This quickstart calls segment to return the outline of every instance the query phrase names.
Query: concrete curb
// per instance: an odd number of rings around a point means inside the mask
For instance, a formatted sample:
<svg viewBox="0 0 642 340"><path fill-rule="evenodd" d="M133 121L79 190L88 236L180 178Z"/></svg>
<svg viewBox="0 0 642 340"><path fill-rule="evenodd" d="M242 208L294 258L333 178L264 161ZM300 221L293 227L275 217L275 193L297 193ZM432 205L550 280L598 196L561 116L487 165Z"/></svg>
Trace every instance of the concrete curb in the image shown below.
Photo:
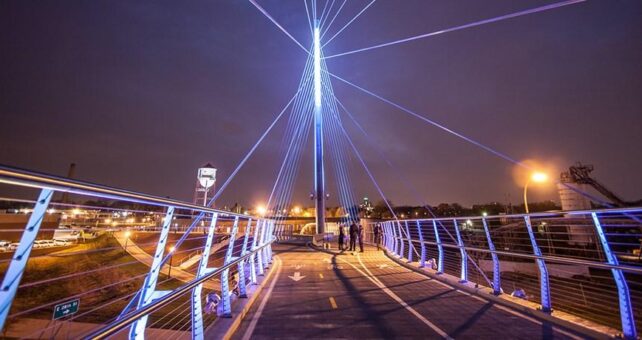
<svg viewBox="0 0 642 340"><path fill-rule="evenodd" d="M409 263L404 259L392 254L386 248L384 250L385 255L398 264L417 273L430 277L430 278L448 285L454 288L498 304L541 321L545 321L561 327L581 336L597 339L609 339L619 337L619 332L609 327L598 325L589 321L572 316L570 314L553 311L553 314L548 314L529 306L509 300L503 297L507 294L497 296L492 293L492 289L482 286L476 286L472 283L465 284L459 283L459 278L446 274L437 274L428 269L419 268L417 262L413 262ZM554 314L563 314L573 317L584 324L581 324L558 317Z"/></svg>
<svg viewBox="0 0 642 340"><path fill-rule="evenodd" d="M274 265L268 267L266 275L261 278L256 286L248 286L247 290L248 298L244 299L238 299L236 304L232 305L232 318L222 318L218 317L205 331L205 338L230 339L238 329L241 323L249 311L260 295L263 289L281 264L280 258L278 261L273 261ZM275 260L278 256L274 256Z"/></svg>

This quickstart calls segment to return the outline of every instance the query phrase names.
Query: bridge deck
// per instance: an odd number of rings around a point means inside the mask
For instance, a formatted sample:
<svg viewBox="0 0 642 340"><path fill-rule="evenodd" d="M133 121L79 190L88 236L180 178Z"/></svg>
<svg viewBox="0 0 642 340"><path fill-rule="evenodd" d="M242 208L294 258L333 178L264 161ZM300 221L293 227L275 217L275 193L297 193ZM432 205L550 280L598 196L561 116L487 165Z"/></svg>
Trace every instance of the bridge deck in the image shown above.
<svg viewBox="0 0 642 340"><path fill-rule="evenodd" d="M477 297L472 296L395 264L381 252L369 247L365 253L333 255L312 250L304 246L278 245L275 249L275 265L280 267L270 280L234 335L234 339L312 338L485 338L578 338L569 331L539 321Z"/></svg>

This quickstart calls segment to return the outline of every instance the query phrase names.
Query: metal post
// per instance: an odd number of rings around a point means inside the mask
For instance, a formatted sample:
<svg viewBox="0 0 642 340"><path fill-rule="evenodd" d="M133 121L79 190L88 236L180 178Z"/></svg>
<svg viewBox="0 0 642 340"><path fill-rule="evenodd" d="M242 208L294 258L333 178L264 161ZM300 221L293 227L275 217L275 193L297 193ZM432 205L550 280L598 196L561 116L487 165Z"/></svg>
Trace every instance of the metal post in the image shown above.
<svg viewBox="0 0 642 340"><path fill-rule="evenodd" d="M620 269L613 269L611 271L617 287L619 300L619 305L622 329L622 332L625 339L637 339L637 335L633 309L630 298L630 293L626 279L623 273ZM592 212L591 215L592 216L597 233L608 263L615 266L619 266L619 261L611 249L598 216L596 212Z"/></svg>
<svg viewBox="0 0 642 340"><path fill-rule="evenodd" d="M271 242L274 236L275 226L275 225L274 221L270 221L268 224L269 228L267 235L266 242ZM272 263L272 252L271 243L264 249L266 249L267 257L267 261L268 263Z"/></svg>
<svg viewBox="0 0 642 340"><path fill-rule="evenodd" d="M434 233L438 249L438 257L437 274L442 274L444 271L444 255L443 246L441 242L437 226L436 220L432 220L433 225Z"/></svg>
<svg viewBox="0 0 642 340"><path fill-rule="evenodd" d="M389 250L390 249L389 245L391 244L389 243L390 237L388 228L387 223L388 222L383 222L385 223L382 223L382 232L384 237L383 240L383 247Z"/></svg>
<svg viewBox="0 0 642 340"><path fill-rule="evenodd" d="M259 247L263 244L262 241L263 236L265 232L265 228L264 227L266 223L266 220L261 220L257 225L258 233L257 240L257 244ZM257 258L257 263L256 263L259 275L264 275L264 264L263 251L261 250L256 252Z"/></svg>
<svg viewBox="0 0 642 340"><path fill-rule="evenodd" d="M270 221L264 221L264 223L262 235L261 245L265 245L267 242L270 226ZM261 250L262 254L263 262L264 269L267 269L269 266L269 258L267 250L267 247L265 247Z"/></svg>
<svg viewBox="0 0 642 340"><path fill-rule="evenodd" d="M239 281L239 298L247 298L246 283L245 271L246 265L246 260L241 260L238 265ZM250 217L247 224L245 229L244 236L241 253L241 257L247 254L247 248L252 219Z"/></svg>
<svg viewBox="0 0 642 340"><path fill-rule="evenodd" d="M156 286L162 265L163 255L165 251L167 240L169 233L174 211L174 207L170 206L167 210L163 223L161 231L150 270L143 283L139 300L137 305L137 309L141 308L152 302L154 298L158 298L167 293L166 291L156 291ZM148 316L144 316L132 324L129 334L129 339L144 339L144 333Z"/></svg>
<svg viewBox="0 0 642 340"><path fill-rule="evenodd" d="M419 238L420 245L421 249L420 258L420 268L421 268L425 267L426 253L426 249L425 247L424 240L422 232L421 225L420 221L416 221Z"/></svg>
<svg viewBox="0 0 642 340"><path fill-rule="evenodd" d="M411 238L410 233L408 222L409 221L405 221L406 236L408 237L408 254L407 258L409 263L412 262L413 258L413 254L412 249L413 251L413 246Z"/></svg>
<svg viewBox="0 0 642 340"><path fill-rule="evenodd" d="M542 311L546 313L550 313L552 311L549 280L547 268L544 260L541 259L542 255L541 251L537 244L532 228L530 217L531 216L525 215L524 218L527 230L531 243L533 250L533 254L539 258L536 261L540 275L540 285L541 299Z"/></svg>
<svg viewBox="0 0 642 340"><path fill-rule="evenodd" d="M496 249L492 240L487 223L486 218L482 218L482 221L487 240L489 250L491 251L491 255L493 263L493 294L497 295L501 294L500 269L500 266L498 256L496 253Z"/></svg>
<svg viewBox="0 0 642 340"><path fill-rule="evenodd" d="M198 340L203 339L203 322L201 298L202 294L202 283L192 289L192 339L196 339ZM205 244L197 272L197 279L205 275L215 269L207 267L215 233L215 230L218 214L214 212L211 219Z"/></svg>
<svg viewBox="0 0 642 340"><path fill-rule="evenodd" d="M250 267L250 279L253 284L257 284L256 262L256 253L253 253L250 257L249 261ZM257 219L257 223L255 224L252 243L251 250L255 250L257 246L257 243L259 227L261 221Z"/></svg>
<svg viewBox="0 0 642 340"><path fill-rule="evenodd" d="M397 237L395 229L397 229L393 226L393 222L390 222L389 226L391 233L391 248L392 252L394 255L398 255L398 251L397 246L398 245L397 241Z"/></svg>
<svg viewBox="0 0 642 340"><path fill-rule="evenodd" d="M396 232L395 234L394 229L392 226L392 222L389 221L387 224L388 225L389 243L389 247L390 251L394 254L396 254Z"/></svg>
<svg viewBox="0 0 642 340"><path fill-rule="evenodd" d="M221 274L221 302L223 305L223 311L221 317L225 318L229 318L232 316L231 309L231 299L229 287L229 268L224 270ZM230 234L229 242L227 251L224 260L224 264L227 264L231 262L233 253L235 239L238 231L238 227L239 217L235 216L234 222L232 230Z"/></svg>
<svg viewBox="0 0 642 340"><path fill-rule="evenodd" d="M19 245L15 252L3 279L2 288L0 291L0 330L3 328L22 276L28 261L34 242L39 230L54 191L49 189L42 189L29 219L21 237Z"/></svg>
<svg viewBox="0 0 642 340"><path fill-rule="evenodd" d="M319 23L316 21L314 31L314 82L315 98L314 121L314 135L315 157L314 165L315 169L314 175L315 181L316 219L317 233L321 234L325 232L324 218L325 210L325 186L323 146L323 121L321 97L322 90L321 87L321 48Z"/></svg>
<svg viewBox="0 0 642 340"><path fill-rule="evenodd" d="M461 266L460 283L464 283L468 281L467 279L468 275L467 264L467 253L464 247L463 238L462 240L461 234L459 230L458 224L456 219L453 219L454 227L456 234L458 245L460 251L461 261Z"/></svg>
<svg viewBox="0 0 642 340"><path fill-rule="evenodd" d="M400 258L403 258L404 252L404 242L403 233L401 225L402 224L398 221L397 220L395 224L396 224L399 237L399 241L400 247L398 253L397 253Z"/></svg>
<svg viewBox="0 0 642 340"><path fill-rule="evenodd" d="M268 246L268 250L270 254L270 263L272 263L272 256L274 255L272 251L272 238L276 236L274 236L274 232L276 229L276 222L274 221L272 221L272 230L270 233L270 240L269 238L270 245Z"/></svg>

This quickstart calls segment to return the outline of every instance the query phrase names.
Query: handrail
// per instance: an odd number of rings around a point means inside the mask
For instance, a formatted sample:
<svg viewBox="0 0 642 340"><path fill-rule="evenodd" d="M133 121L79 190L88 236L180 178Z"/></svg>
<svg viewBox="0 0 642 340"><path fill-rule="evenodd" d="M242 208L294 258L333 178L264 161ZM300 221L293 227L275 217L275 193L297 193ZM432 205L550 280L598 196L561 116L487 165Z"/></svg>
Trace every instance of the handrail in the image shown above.
<svg viewBox="0 0 642 340"><path fill-rule="evenodd" d="M537 256L530 254L517 253L498 250L492 251L488 249L464 246L463 248L469 251L474 251L492 254L493 252L499 255L519 257L529 259L539 259L556 263L579 265L585 265L591 267L605 269L617 269L628 272L642 274L642 267L638 267L626 265L614 265L603 262L597 262L571 258L565 258L557 256L551 256L547 255ZM427 241L421 241L410 239L412 243L426 244L433 245L437 245L437 242ZM444 243L440 244L446 248L460 249L459 245ZM395 238L407 241L407 238L399 238Z"/></svg>
<svg viewBox="0 0 642 340"><path fill-rule="evenodd" d="M468 216L452 216L446 217L424 218L416 218L398 219L398 221L418 221L422 222L429 221L451 221L455 218L459 220L462 219L479 220L483 219L510 218L521 218L528 216L532 218L556 216L561 215L586 215L590 217L590 214L596 210L594 209L589 209L587 210L572 210L566 211L560 210L543 212L514 214L478 216L480 215ZM638 213L642 212L642 207L626 207L624 208L615 208L601 209L597 210L601 214L618 213L626 214L627 213ZM392 221L396 219L388 219Z"/></svg>
<svg viewBox="0 0 642 340"><path fill-rule="evenodd" d="M150 314L158 310L177 299L182 295L187 293L200 284L220 274L224 271L231 268L240 262L249 258L260 251L269 246L275 241L275 237L271 240L242 256L236 258L223 266L172 291L166 295L161 299L156 300L149 304L143 307L125 314L117 320L95 331L84 337L86 339L104 339L115 334L142 317Z"/></svg>
<svg viewBox="0 0 642 340"><path fill-rule="evenodd" d="M223 215L237 217L259 219L255 216L245 215L197 205L177 200L111 187L84 181L75 180L0 164L0 183L43 189L51 189L57 191L111 199L116 199L145 204L167 207L172 206L178 209L184 209L206 213L216 213Z"/></svg>

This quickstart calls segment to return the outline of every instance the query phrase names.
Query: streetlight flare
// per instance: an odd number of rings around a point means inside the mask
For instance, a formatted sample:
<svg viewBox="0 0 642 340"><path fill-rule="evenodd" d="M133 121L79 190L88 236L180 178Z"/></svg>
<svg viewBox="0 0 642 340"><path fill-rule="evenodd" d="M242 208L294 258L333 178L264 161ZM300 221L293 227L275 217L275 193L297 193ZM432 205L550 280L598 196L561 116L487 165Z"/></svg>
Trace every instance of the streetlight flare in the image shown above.
<svg viewBox="0 0 642 340"><path fill-rule="evenodd" d="M545 182L548 180L548 176L546 173L540 172L536 172L531 175L531 179L532 181L540 183Z"/></svg>

